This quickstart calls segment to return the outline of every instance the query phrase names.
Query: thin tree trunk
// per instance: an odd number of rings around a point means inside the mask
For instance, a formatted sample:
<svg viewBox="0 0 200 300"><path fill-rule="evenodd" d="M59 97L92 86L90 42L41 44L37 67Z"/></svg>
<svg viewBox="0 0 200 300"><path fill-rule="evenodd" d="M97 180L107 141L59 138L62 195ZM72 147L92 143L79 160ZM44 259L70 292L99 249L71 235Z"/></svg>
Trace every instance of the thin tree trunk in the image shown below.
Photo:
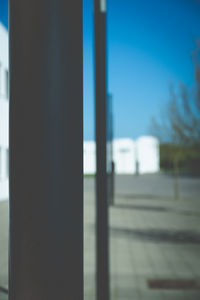
<svg viewBox="0 0 200 300"><path fill-rule="evenodd" d="M176 158L174 161L174 198L175 200L179 200L180 198L180 191L179 176L179 172L178 161Z"/></svg>

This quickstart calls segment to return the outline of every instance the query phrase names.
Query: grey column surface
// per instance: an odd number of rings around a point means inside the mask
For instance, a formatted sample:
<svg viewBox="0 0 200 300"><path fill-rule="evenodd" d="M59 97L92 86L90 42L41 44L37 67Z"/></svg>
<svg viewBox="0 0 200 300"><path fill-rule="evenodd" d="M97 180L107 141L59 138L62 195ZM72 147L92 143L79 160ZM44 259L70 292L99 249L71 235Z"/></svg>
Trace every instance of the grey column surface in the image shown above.
<svg viewBox="0 0 200 300"><path fill-rule="evenodd" d="M109 300L109 250L108 243L109 245L108 232L108 197L107 174L107 159L106 148L107 138L106 105L107 98L106 69L106 0L94 0L95 8L95 87L96 109L96 153L97 157L96 162L97 169L96 178L96 218L97 216L96 225L96 248L97 252L96 259L97 276L96 280L97 294L97 300Z"/></svg>
<svg viewBox="0 0 200 300"><path fill-rule="evenodd" d="M83 299L83 186L82 151L83 147L82 104L83 91L82 82L82 0L10 0L10 255L9 278L9 300L53 300L57 299L76 300Z"/></svg>

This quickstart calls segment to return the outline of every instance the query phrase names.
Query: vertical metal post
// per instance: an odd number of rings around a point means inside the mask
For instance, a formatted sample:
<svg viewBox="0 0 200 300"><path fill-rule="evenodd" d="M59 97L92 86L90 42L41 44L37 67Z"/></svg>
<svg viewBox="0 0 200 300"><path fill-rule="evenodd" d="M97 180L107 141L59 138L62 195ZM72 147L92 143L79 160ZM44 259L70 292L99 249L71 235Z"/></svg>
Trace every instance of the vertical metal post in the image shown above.
<svg viewBox="0 0 200 300"><path fill-rule="evenodd" d="M74 299L83 300L83 217L82 156L83 141L82 108L83 93L82 84L82 0L10 0L10 168L10 257L9 300L15 300Z"/></svg>
<svg viewBox="0 0 200 300"><path fill-rule="evenodd" d="M111 206L114 205L114 170L113 151L113 108L112 101L113 103L112 95L108 95L107 98L107 113L106 111L107 117L107 172L108 192L108 199L109 203Z"/></svg>
<svg viewBox="0 0 200 300"><path fill-rule="evenodd" d="M97 300L109 300L109 269L108 224L108 202L107 179L106 137L106 100L107 96L106 79L106 0L94 0L95 8L95 86L96 108L96 144L97 164L96 187L96 202L97 200L96 211L97 222L96 227L96 244L97 254L96 258L97 274Z"/></svg>

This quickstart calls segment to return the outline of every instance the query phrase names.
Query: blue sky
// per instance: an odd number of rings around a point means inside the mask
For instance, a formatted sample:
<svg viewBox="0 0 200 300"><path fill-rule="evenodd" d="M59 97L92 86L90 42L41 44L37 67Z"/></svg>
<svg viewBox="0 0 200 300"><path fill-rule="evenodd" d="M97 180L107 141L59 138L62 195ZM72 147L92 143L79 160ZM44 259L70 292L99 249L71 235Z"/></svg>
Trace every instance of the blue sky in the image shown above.
<svg viewBox="0 0 200 300"><path fill-rule="evenodd" d="M108 55L107 59L108 71L108 90L113 96L114 124L114 133L116 137L129 137L136 138L141 135L150 133L148 131L150 121L152 116L159 116L160 112L169 98L169 85L172 81L176 84L183 80L190 87L193 83L193 69L191 57L191 52L195 47L195 39L200 37L200 5L198 0L125 0L107 0L108 13L107 16L107 27ZM83 7L84 75L84 136L86 140L94 138L94 61L93 50L94 46L93 37L93 9L92 0L83 0ZM0 19L7 27L7 0L0 0Z"/></svg>

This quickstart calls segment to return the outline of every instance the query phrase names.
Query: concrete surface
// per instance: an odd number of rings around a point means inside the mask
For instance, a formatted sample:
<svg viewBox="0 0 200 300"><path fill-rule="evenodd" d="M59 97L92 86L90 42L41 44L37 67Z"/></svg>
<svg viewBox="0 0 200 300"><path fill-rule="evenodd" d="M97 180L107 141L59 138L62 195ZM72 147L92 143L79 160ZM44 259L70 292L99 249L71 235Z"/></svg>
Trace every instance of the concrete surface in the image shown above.
<svg viewBox="0 0 200 300"><path fill-rule="evenodd" d="M185 290L159 289L150 289L148 286L148 279L194 279L199 285L200 274L200 179L184 177L180 178L180 200L174 200L174 195L173 191L174 185L173 176L161 174L157 175L127 176L117 176L115 182L116 192L115 205L110 208L110 266L111 300L180 300L196 300L200 299L200 289ZM85 279L85 299L90 300L95 299L95 253L94 224L95 217L94 198L94 180L88 177L85 181Z"/></svg>

